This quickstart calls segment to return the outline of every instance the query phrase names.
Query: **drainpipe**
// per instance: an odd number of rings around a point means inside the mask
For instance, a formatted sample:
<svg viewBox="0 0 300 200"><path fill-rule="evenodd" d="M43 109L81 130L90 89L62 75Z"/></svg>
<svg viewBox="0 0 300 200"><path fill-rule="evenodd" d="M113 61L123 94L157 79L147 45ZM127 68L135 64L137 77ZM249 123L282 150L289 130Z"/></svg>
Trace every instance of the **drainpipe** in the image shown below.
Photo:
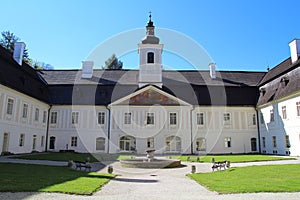
<svg viewBox="0 0 300 200"><path fill-rule="evenodd" d="M259 117L259 113L257 109L256 110L257 120L257 124L258 138L258 142L259 146L258 144L259 153L261 154L262 153L261 150L261 142L260 133L260 129L259 125L260 127Z"/></svg>
<svg viewBox="0 0 300 200"><path fill-rule="evenodd" d="M195 153L193 151L193 122L192 117L193 119L192 114L192 113L195 108L193 106L190 112L190 130L191 142L190 140L191 144L190 142L191 146L191 154Z"/></svg>
<svg viewBox="0 0 300 200"><path fill-rule="evenodd" d="M49 151L48 150L48 141L49 129L50 117L50 113L52 106L51 104L48 109L47 126L46 124L46 135L45 148L45 152Z"/></svg>
<svg viewBox="0 0 300 200"><path fill-rule="evenodd" d="M110 131L111 127L110 126L111 122L110 124L111 116L111 111L109 107L107 105L106 108L108 111L108 123L107 128L108 126L107 131L107 135L108 133L107 137L108 139L107 152L109 155L110 143Z"/></svg>

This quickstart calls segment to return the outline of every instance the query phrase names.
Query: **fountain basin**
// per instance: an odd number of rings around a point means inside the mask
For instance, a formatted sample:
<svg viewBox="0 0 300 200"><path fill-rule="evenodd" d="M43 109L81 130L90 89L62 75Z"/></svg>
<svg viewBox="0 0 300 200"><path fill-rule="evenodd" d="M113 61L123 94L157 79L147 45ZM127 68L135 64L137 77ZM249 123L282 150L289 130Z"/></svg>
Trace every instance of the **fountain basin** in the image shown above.
<svg viewBox="0 0 300 200"><path fill-rule="evenodd" d="M180 160L172 159L155 158L150 161L149 160L148 158L132 158L130 159L125 159L120 161L120 162L123 167L132 168L172 168L181 166L181 162Z"/></svg>

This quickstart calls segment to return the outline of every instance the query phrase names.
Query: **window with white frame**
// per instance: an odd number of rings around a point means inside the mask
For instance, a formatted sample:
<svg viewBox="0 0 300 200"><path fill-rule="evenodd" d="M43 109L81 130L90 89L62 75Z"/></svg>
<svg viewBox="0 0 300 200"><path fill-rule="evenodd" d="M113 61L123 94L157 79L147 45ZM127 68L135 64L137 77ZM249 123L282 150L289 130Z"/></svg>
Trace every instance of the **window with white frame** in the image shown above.
<svg viewBox="0 0 300 200"><path fill-rule="evenodd" d="M206 149L206 139L203 137L199 137L201 138L197 138L196 143L196 150L199 151L205 151Z"/></svg>
<svg viewBox="0 0 300 200"><path fill-rule="evenodd" d="M275 147L276 149L277 145L276 136L273 136L272 139L274 149Z"/></svg>
<svg viewBox="0 0 300 200"><path fill-rule="evenodd" d="M177 123L177 113L170 113L169 115L169 119L170 125L176 125Z"/></svg>
<svg viewBox="0 0 300 200"><path fill-rule="evenodd" d="M274 112L272 108L270 111L270 122L274 122Z"/></svg>
<svg viewBox="0 0 300 200"><path fill-rule="evenodd" d="M22 114L22 118L27 118L28 112L28 104L23 104Z"/></svg>
<svg viewBox="0 0 300 200"><path fill-rule="evenodd" d="M41 147L45 146L44 145L44 142L45 136L41 136Z"/></svg>
<svg viewBox="0 0 300 200"><path fill-rule="evenodd" d="M224 113L223 116L224 121L224 125L230 125L231 123L231 118L230 113Z"/></svg>
<svg viewBox="0 0 300 200"><path fill-rule="evenodd" d="M224 139L225 145L226 148L230 148L231 146L231 138L229 137L227 137Z"/></svg>
<svg viewBox="0 0 300 200"><path fill-rule="evenodd" d="M131 124L131 113L124 113L124 124L128 125Z"/></svg>
<svg viewBox="0 0 300 200"><path fill-rule="evenodd" d="M101 137L97 137L99 138L96 138L96 150L103 151L105 150L105 138Z"/></svg>
<svg viewBox="0 0 300 200"><path fill-rule="evenodd" d="M51 114L50 120L50 124L56 124L57 122L57 112L56 111L52 111Z"/></svg>
<svg viewBox="0 0 300 200"><path fill-rule="evenodd" d="M266 148L266 138L264 137L262 137L262 144L263 148Z"/></svg>
<svg viewBox="0 0 300 200"><path fill-rule="evenodd" d="M10 98L8 98L7 103L7 108L6 112L8 115L12 115L13 111L14 99Z"/></svg>
<svg viewBox="0 0 300 200"><path fill-rule="evenodd" d="M43 111L43 118L42 122L45 123L46 123L47 115L47 111Z"/></svg>
<svg viewBox="0 0 300 200"><path fill-rule="evenodd" d="M266 123L264 121L264 117L262 111L260 114L260 120L261 124L262 124Z"/></svg>
<svg viewBox="0 0 300 200"><path fill-rule="evenodd" d="M285 138L285 142L286 148L290 148L291 147L290 142L289 135L286 135Z"/></svg>
<svg viewBox="0 0 300 200"><path fill-rule="evenodd" d="M287 119L287 115L286 106L282 106L282 117L283 119Z"/></svg>
<svg viewBox="0 0 300 200"><path fill-rule="evenodd" d="M149 125L154 125L154 113L147 113L146 124Z"/></svg>
<svg viewBox="0 0 300 200"><path fill-rule="evenodd" d="M300 116L300 102L296 102L297 117L298 116Z"/></svg>
<svg viewBox="0 0 300 200"><path fill-rule="evenodd" d="M252 114L252 125L255 126L256 124L256 114Z"/></svg>
<svg viewBox="0 0 300 200"><path fill-rule="evenodd" d="M148 139L147 137L147 148L154 148L154 138L153 137L149 137Z"/></svg>
<svg viewBox="0 0 300 200"><path fill-rule="evenodd" d="M37 107L35 110L35 115L34 119L35 121L39 121L39 109Z"/></svg>
<svg viewBox="0 0 300 200"><path fill-rule="evenodd" d="M19 141L19 145L20 147L24 146L25 136L26 135L22 133L21 135L20 133Z"/></svg>
<svg viewBox="0 0 300 200"><path fill-rule="evenodd" d="M99 112L98 115L98 124L102 125L105 124L105 112Z"/></svg>
<svg viewBox="0 0 300 200"><path fill-rule="evenodd" d="M197 121L197 125L203 126L204 124L204 113L197 113L197 118L196 116Z"/></svg>
<svg viewBox="0 0 300 200"><path fill-rule="evenodd" d="M78 124L79 122L79 112L72 112L72 118L71 123L74 124Z"/></svg>
<svg viewBox="0 0 300 200"><path fill-rule="evenodd" d="M77 136L72 136L71 139L71 147L77 147Z"/></svg>

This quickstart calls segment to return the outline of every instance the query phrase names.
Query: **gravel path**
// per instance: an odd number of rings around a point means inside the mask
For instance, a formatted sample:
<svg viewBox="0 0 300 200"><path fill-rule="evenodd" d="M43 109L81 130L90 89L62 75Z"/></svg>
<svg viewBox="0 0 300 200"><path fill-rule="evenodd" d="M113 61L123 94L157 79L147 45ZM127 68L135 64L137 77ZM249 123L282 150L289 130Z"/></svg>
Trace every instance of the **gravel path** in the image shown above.
<svg viewBox="0 0 300 200"><path fill-rule="evenodd" d="M208 190L187 177L184 175L191 172L191 163L182 163L187 166L179 168L154 170L155 169L141 169L123 168L118 161L114 163L105 163L108 165L112 165L114 169L114 173L118 175L115 179L112 180L98 192L91 196L81 196L51 193L0 193L0 199L31 199L35 200L44 199L66 200L71 199L106 199L110 200L125 199L141 200L156 199L189 199L206 200L204 199L215 200L245 200L243 199L255 200L259 199L264 200L274 199L279 200L300 200L300 193L265 193L243 194L238 194L220 195L215 192L208 191ZM299 159L295 161L278 161L249 163L242 163L232 164L233 167L240 167L252 165L275 164L281 164L300 163ZM196 167L197 172L211 172L211 165L206 163L193 163ZM107 172L107 168L102 168L99 172Z"/></svg>

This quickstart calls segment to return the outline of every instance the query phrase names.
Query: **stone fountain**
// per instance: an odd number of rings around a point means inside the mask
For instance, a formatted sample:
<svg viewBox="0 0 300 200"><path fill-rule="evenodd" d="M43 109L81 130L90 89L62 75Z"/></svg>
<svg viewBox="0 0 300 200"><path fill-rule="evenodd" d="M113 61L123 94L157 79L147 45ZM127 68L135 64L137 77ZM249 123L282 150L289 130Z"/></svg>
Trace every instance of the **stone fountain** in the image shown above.
<svg viewBox="0 0 300 200"><path fill-rule="evenodd" d="M148 149L146 152L146 157L140 157L128 159L125 159L120 161L122 166L124 167L135 168L172 168L181 166L181 162L180 160L172 159L158 158L154 158L155 149Z"/></svg>

